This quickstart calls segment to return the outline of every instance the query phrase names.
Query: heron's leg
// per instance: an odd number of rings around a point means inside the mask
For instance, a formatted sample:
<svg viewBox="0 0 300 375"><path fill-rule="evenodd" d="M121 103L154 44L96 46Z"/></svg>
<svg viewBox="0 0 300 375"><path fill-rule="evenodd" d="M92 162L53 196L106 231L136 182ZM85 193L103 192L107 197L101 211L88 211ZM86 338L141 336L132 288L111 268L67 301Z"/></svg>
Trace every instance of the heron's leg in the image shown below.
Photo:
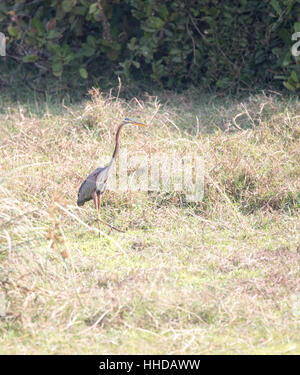
<svg viewBox="0 0 300 375"><path fill-rule="evenodd" d="M92 195L95 206L97 213L97 220L98 224L99 236L100 238L100 216L99 209L100 211L100 206L97 193L95 192L93 192Z"/></svg>
<svg viewBox="0 0 300 375"><path fill-rule="evenodd" d="M101 195L96 194L97 206L97 218L99 230L99 238L100 236L100 221L101 223L100 215L101 199Z"/></svg>
<svg viewBox="0 0 300 375"><path fill-rule="evenodd" d="M102 221L100 219L100 213L101 199L101 195L96 194L97 204L97 215L98 221Z"/></svg>
<svg viewBox="0 0 300 375"><path fill-rule="evenodd" d="M100 236L100 223L102 223L108 226L110 229L111 230L113 229L119 232L125 233L124 232L124 231L114 227L114 226L111 225L102 220L101 220L100 216L101 198L101 194L98 195L95 191L95 193L93 193L93 198L95 205L95 206L97 210L97 218L99 230L99 238Z"/></svg>

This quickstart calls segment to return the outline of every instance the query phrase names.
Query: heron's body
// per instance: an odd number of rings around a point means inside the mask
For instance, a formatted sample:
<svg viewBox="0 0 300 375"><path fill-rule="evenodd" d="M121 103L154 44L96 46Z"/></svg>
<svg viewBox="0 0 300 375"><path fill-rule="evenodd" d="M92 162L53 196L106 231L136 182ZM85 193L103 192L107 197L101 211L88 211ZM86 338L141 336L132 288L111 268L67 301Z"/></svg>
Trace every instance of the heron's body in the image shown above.
<svg viewBox="0 0 300 375"><path fill-rule="evenodd" d="M116 142L114 151L110 162L107 166L103 167L98 167L90 174L87 177L83 182L80 187L78 193L77 205L82 206L88 201L93 199L98 215L98 222L100 221L99 214L100 207L101 201L101 195L105 192L107 185L107 181L112 167L119 150L119 140L120 134L122 127L126 124L134 124L144 126L144 124L136 122L127 118L119 125L116 134Z"/></svg>
<svg viewBox="0 0 300 375"><path fill-rule="evenodd" d="M107 185L107 181L109 174L110 168L112 164L107 165L109 166L103 167L99 167L92 172L84 181L81 185L79 189L78 194L77 205L82 206L89 200L93 199L93 194L95 193L98 195L103 194L106 189Z"/></svg>

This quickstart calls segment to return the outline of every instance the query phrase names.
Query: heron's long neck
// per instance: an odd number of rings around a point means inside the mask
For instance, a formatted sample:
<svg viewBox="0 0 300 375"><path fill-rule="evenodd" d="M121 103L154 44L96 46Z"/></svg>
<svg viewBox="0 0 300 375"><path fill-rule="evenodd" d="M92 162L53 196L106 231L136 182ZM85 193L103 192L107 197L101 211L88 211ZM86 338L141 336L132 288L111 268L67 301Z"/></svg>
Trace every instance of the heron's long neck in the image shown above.
<svg viewBox="0 0 300 375"><path fill-rule="evenodd" d="M112 156L112 160L114 160L116 157L118 153L119 149L119 140L120 134L122 127L126 124L120 124L117 130L116 135L116 142L114 151Z"/></svg>

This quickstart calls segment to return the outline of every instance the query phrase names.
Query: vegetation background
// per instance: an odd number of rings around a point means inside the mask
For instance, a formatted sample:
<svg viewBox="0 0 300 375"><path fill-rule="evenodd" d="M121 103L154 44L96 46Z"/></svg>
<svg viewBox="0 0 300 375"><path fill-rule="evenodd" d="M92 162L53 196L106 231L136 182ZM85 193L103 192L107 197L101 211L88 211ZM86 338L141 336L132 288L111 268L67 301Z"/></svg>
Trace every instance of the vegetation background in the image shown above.
<svg viewBox="0 0 300 375"><path fill-rule="evenodd" d="M38 89L42 89L48 82L46 78L53 75L68 86L89 83L97 84L111 73L129 79L153 81L162 88L184 88L191 84L203 87L216 87L223 90L236 90L240 88L249 88L253 85L271 83L279 86L283 84L287 89L293 91L299 89L300 72L299 59L292 56L291 49L293 42L291 38L293 33L300 32L300 0L253 0L249 1L215 0L169 0L165 1L155 0L52 0L47 2L38 0L3 0L0 5L0 29L7 37L7 59L1 59L1 80L9 85L21 77ZM14 72L13 78L10 73L13 68Z"/></svg>
<svg viewBox="0 0 300 375"><path fill-rule="evenodd" d="M300 31L299 0L248 1L210 0L196 1L118 0L8 1L0 2L0 31L6 35L7 55L0 59L0 353L5 354L77 354L165 354L300 354L300 149L299 58L291 55L292 33ZM129 126L122 133L121 144L132 156L139 152L171 154L195 153L205 159L204 199L199 204L186 201L184 194L177 191L162 192L146 191L106 192L103 199L102 219L124 229L126 233L110 232L103 224L99 240L92 203L80 208L76 206L77 191L83 178L96 167L101 156L111 154L117 122L128 116L149 125L138 130Z"/></svg>

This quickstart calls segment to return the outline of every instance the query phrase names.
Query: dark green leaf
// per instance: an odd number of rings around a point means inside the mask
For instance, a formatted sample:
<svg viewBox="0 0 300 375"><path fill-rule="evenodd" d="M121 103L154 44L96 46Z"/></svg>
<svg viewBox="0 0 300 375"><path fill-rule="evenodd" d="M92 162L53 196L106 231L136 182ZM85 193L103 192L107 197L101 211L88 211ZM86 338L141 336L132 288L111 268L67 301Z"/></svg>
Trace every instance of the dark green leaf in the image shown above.
<svg viewBox="0 0 300 375"><path fill-rule="evenodd" d="M86 69L82 67L83 68L80 68L79 72L81 77L84 79L87 79L88 77L88 73Z"/></svg>
<svg viewBox="0 0 300 375"><path fill-rule="evenodd" d="M23 57L22 60L25 63L29 63L37 61L39 57L35 55L27 55Z"/></svg>

